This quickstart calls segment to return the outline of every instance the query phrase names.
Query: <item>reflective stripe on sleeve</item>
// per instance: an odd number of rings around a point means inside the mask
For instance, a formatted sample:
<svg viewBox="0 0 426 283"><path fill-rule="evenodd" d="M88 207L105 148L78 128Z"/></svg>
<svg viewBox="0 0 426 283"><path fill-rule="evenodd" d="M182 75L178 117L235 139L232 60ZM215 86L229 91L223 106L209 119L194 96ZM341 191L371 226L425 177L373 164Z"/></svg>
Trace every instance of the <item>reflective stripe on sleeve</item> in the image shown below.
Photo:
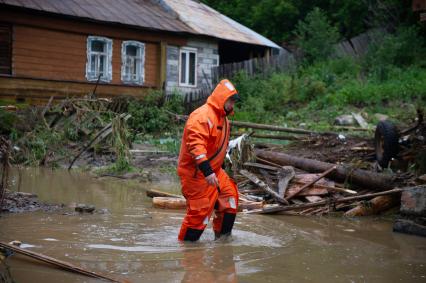
<svg viewBox="0 0 426 283"><path fill-rule="evenodd" d="M198 160L206 157L206 154L201 154L197 156L196 155L195 160Z"/></svg>

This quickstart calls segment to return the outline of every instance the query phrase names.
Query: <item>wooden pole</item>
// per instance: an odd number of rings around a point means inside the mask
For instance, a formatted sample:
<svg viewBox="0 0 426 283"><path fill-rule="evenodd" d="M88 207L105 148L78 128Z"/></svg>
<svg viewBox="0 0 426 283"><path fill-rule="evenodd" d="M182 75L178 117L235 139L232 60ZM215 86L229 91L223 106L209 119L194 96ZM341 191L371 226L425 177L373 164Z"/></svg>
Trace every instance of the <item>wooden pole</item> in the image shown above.
<svg viewBox="0 0 426 283"><path fill-rule="evenodd" d="M239 121L230 121L231 125L235 126L236 127L243 127L247 128L260 129L272 131L277 131L294 133L298 134L319 135L337 135L337 133L331 132L318 132L301 129L284 127L274 125L260 124L247 122Z"/></svg>
<svg viewBox="0 0 426 283"><path fill-rule="evenodd" d="M262 134L254 133L250 135L250 136L254 138L273 139L282 140L295 140L300 141L305 139L299 137L286 135L276 135ZM231 136L241 136L242 134L243 133L239 133L233 132L235 133L231 133Z"/></svg>
<svg viewBox="0 0 426 283"><path fill-rule="evenodd" d="M85 275L90 277L107 280L111 282L119 282L117 283L126 282L130 282L126 280L120 280L116 279L103 275L90 271L88 271L80 267L71 264L67 262L58 260L54 258L41 254L31 251L19 248L19 247L2 242L0 242L0 247L8 249L20 254L25 255L43 262L51 264L63 269L69 271Z"/></svg>

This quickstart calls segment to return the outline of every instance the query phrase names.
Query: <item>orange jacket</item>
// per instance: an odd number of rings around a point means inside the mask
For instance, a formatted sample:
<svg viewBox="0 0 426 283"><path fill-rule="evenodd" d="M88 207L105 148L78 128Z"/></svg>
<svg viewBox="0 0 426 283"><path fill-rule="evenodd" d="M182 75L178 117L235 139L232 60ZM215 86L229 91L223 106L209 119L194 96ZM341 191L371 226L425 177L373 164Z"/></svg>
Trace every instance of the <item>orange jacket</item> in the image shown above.
<svg viewBox="0 0 426 283"><path fill-rule="evenodd" d="M210 171L217 172L220 168L224 160L229 140L230 132L229 120L226 117L227 113L225 111L224 106L227 99L237 93L233 85L227 80L222 80L216 87L208 99L206 103L191 113L185 125L180 152L178 164L178 174L181 176L187 176L194 177L198 174L202 173L198 170L198 166L203 165L202 170L205 176L206 169L204 165L209 164L211 169L206 171L213 173Z"/></svg>

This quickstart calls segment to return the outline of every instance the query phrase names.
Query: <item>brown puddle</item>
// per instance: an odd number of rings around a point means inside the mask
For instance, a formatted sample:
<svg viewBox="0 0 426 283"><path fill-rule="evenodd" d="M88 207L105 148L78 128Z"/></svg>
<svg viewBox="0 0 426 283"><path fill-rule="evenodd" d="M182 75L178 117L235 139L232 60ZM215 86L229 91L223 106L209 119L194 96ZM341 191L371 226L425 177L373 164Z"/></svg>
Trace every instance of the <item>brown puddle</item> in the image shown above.
<svg viewBox="0 0 426 283"><path fill-rule="evenodd" d="M160 210L151 208L151 200L145 196L145 189L154 188L176 193L180 190L177 180L165 180L157 184L109 179L98 180L83 173L23 168L20 191L36 193L42 201L69 204L73 202L93 204L99 209L106 208L110 211L103 214L65 215L57 212L47 213L40 212L16 214L3 214L0 218L0 241L20 240L30 250L60 259L96 272L136 282L309 282L426 282L426 238L392 233L392 222L378 218L365 218L354 220L328 217L314 218L283 216L239 215L232 240L224 242L214 242L211 227L204 233L199 243L183 245L177 242L177 235L184 212ZM0 278L11 276L16 283L37 282L105 282L63 271L16 255L6 261L9 269L0 266ZM15 171L13 185L15 189L18 183Z"/></svg>

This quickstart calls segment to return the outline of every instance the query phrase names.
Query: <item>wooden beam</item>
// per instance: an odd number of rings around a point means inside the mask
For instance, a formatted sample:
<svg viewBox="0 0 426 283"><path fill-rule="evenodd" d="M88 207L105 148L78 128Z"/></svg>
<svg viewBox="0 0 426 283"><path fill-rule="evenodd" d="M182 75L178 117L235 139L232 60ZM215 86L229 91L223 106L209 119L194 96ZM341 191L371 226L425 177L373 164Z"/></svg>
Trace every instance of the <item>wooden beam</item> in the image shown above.
<svg viewBox="0 0 426 283"><path fill-rule="evenodd" d="M159 53L159 73L158 88L160 89L164 89L166 80L167 73L167 43L163 41L161 41L159 45L160 52Z"/></svg>
<svg viewBox="0 0 426 283"><path fill-rule="evenodd" d="M90 277L107 280L111 282L119 282L117 283L126 282L130 282L125 280L120 280L90 271L84 269L67 262L58 260L54 258L28 250L22 249L16 246L1 242L0 243L0 247L2 247L23 255L27 256L40 261L54 265L65 270L85 275Z"/></svg>

